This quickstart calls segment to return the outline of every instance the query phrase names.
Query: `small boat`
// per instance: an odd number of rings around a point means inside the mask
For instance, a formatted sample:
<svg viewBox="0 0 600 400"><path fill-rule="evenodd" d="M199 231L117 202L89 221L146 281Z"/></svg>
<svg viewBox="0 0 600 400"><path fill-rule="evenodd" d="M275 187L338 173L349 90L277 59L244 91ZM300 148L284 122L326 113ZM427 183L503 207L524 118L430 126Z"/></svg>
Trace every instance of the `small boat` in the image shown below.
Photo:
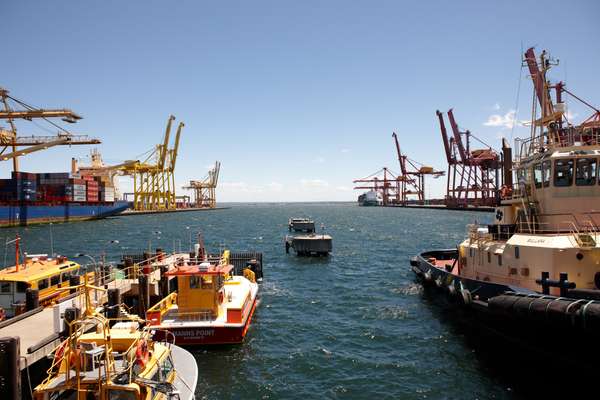
<svg viewBox="0 0 600 400"><path fill-rule="evenodd" d="M152 338L151 330L139 328L145 321L135 316L127 316L116 321L108 319L97 311L92 302L91 290L103 290L86 282L75 288L84 290L86 308L78 318L76 309L67 310L65 319L69 326L70 336L54 351L54 358L45 380L34 389L34 400L44 400L57 399L66 400L95 399L104 400L125 399L129 400L172 399L189 400L193 399L197 382L198 370L194 357L187 351L167 341L158 341Z"/></svg>
<svg viewBox="0 0 600 400"><path fill-rule="evenodd" d="M34 255L26 254L22 258L20 248L21 238L17 235L15 239L10 242L15 244L15 265L0 270L0 313L3 317L0 320L10 318L28 311L26 303L28 292L34 291L35 295L31 307L48 306L69 295L68 291L60 290L74 283L78 284L80 280L81 265L62 256L50 257L46 254L38 254Z"/></svg>
<svg viewBox="0 0 600 400"><path fill-rule="evenodd" d="M183 259L164 275L177 278L177 292L173 292L146 311L146 318L156 331L156 337L163 338L168 332L175 336L175 344L186 345L236 344L243 342L250 326L253 315L258 302L258 287L255 271L248 267L244 267L242 276L233 274L234 267L229 261L230 253L227 249L218 260L211 260L202 249L199 257Z"/></svg>

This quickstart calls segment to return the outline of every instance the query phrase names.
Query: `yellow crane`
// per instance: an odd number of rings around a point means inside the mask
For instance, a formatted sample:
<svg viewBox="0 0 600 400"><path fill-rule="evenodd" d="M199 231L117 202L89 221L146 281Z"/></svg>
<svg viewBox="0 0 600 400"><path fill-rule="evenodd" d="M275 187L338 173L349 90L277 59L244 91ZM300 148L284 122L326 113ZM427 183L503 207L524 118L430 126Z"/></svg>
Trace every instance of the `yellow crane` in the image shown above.
<svg viewBox="0 0 600 400"><path fill-rule="evenodd" d="M216 208L216 190L220 169L220 162L216 161L214 167L210 170L209 170L207 175L203 180L199 181L192 180L188 186L182 187L185 189L194 191L195 203L195 207L204 208Z"/></svg>
<svg viewBox="0 0 600 400"><path fill-rule="evenodd" d="M0 87L0 102L2 106L0 110L0 120L6 120L10 129L0 129L0 160L4 161L12 159L14 171L19 171L19 157L30 153L47 149L54 146L63 145L98 144L102 142L98 139L89 137L85 135L74 135L50 120L57 117L68 123L74 123L83 118L69 109L39 109L11 96L8 90ZM57 135L49 136L37 136L33 135L24 137L17 136L17 129L15 120L23 120L32 121L36 119L43 119L60 131Z"/></svg>
<svg viewBox="0 0 600 400"><path fill-rule="evenodd" d="M153 210L167 210L176 208L176 197L175 190L174 173L181 133L184 123L179 123L176 133L173 148L169 148L170 135L172 124L176 117L171 115L168 120L164 138L162 144L157 145L144 161L135 161L134 163L125 165L120 168L125 174L133 176L134 190L134 197L133 206L134 210L142 211Z"/></svg>

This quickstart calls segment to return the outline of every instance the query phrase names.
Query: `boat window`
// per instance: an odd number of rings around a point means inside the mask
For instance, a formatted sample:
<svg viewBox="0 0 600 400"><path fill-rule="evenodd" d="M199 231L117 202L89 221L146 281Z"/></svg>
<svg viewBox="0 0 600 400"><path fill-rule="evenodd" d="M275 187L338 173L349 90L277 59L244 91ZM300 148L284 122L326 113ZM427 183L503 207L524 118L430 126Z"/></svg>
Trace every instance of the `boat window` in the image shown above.
<svg viewBox="0 0 600 400"><path fill-rule="evenodd" d="M533 172L535 187L538 188L542 188L542 181L543 177L542 168L542 164L535 164L533 168Z"/></svg>
<svg viewBox="0 0 600 400"><path fill-rule="evenodd" d="M501 266L502 266L502 255L500 254L497 255L498 259L498 265Z"/></svg>
<svg viewBox="0 0 600 400"><path fill-rule="evenodd" d="M49 287L49 283L48 279L42 279L37 282L38 290L42 290L47 288Z"/></svg>
<svg viewBox="0 0 600 400"><path fill-rule="evenodd" d="M190 289L197 289L201 287L200 282L200 277L196 276L190 276L189 281L189 285Z"/></svg>
<svg viewBox="0 0 600 400"><path fill-rule="evenodd" d="M18 293L22 293L26 292L26 291L29 286L27 283L23 282L17 282L16 288L16 292Z"/></svg>
<svg viewBox="0 0 600 400"><path fill-rule="evenodd" d="M137 395L135 391L122 389L124 390L118 389L109 389L108 392L108 400L137 400Z"/></svg>
<svg viewBox="0 0 600 400"><path fill-rule="evenodd" d="M561 159L555 160L554 167L554 186L559 187L564 187L572 185L573 177L573 159Z"/></svg>
<svg viewBox="0 0 600 400"><path fill-rule="evenodd" d="M69 272L65 272L61 274L62 279L61 277L62 282L69 282L70 280L71 275L72 275L70 271Z"/></svg>
<svg viewBox="0 0 600 400"><path fill-rule="evenodd" d="M488 263L491 263L491 254L488 250L487 255Z"/></svg>
<svg viewBox="0 0 600 400"><path fill-rule="evenodd" d="M50 285L53 286L59 285L60 281L60 275L55 275L50 278Z"/></svg>
<svg viewBox="0 0 600 400"><path fill-rule="evenodd" d="M576 185L581 186L585 186L594 185L596 180L596 158L580 158L576 160Z"/></svg>
<svg viewBox="0 0 600 400"><path fill-rule="evenodd" d="M202 289L211 289L212 287L212 277L210 276L202 276Z"/></svg>
<svg viewBox="0 0 600 400"><path fill-rule="evenodd" d="M514 251L516 260L517 259L519 259L520 255L520 251L518 246L515 246Z"/></svg>
<svg viewBox="0 0 600 400"><path fill-rule="evenodd" d="M542 163L543 181L543 187L549 187L551 178L551 160L547 160Z"/></svg>
<svg viewBox="0 0 600 400"><path fill-rule="evenodd" d="M12 291L10 282L1 282L0 285L0 292L3 293L11 293Z"/></svg>

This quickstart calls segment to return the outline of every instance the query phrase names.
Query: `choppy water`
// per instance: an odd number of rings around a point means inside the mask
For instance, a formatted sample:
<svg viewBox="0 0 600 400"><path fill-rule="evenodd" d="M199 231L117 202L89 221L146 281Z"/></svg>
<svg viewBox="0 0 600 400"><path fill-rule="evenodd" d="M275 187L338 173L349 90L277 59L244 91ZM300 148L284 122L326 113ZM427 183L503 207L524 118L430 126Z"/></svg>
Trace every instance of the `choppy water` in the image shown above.
<svg viewBox="0 0 600 400"><path fill-rule="evenodd" d="M408 261L409 257L424 249L455 246L463 237L465 224L477 219L481 222L490 217L486 214L446 211L359 207L353 204L313 204L237 204L226 210L113 218L101 221L1 230L0 236L12 237L17 230L24 239L24 246L30 253L49 252L51 231L56 252L70 256L81 252L96 255L105 252L108 259L117 259L120 253L160 246L168 250L189 247L190 234L202 229L208 246L214 250L223 245L236 250L255 250L265 252L265 279L260 294L262 299L245 345L194 351L199 366L198 397L209 399L255 399L364 398L439 399L443 398L500 399L518 397L510 381L494 373L437 306L428 301L415 283ZM334 239L334 252L330 258L301 258L285 254L283 238L287 232L287 219L291 216L311 216L319 224L323 223Z"/></svg>

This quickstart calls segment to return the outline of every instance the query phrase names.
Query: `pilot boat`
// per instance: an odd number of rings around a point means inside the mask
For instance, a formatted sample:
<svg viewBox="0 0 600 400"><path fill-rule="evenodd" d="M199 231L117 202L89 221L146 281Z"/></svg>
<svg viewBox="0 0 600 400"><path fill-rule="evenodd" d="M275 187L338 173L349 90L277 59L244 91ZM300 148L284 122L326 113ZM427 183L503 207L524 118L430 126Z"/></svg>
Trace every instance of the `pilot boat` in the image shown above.
<svg viewBox="0 0 600 400"><path fill-rule="evenodd" d="M589 105L566 89L562 81L552 85L545 76L549 68L556 64L543 52L538 60L532 47L525 54L525 62L529 69L538 103L532 112L531 137L518 141L514 159L509 144L503 140L503 187L499 190L493 223L484 226L473 224L468 226L468 236L457 248L427 251L411 259L412 270L425 285L438 288L436 292L475 313L478 321L509 337L542 351L567 354L563 349L568 345L568 358L594 360L592 354L598 353L596 339L600 329L600 184L598 172L600 159L600 109L589 106L595 111L591 117L574 127L566 118L564 98L566 94Z"/></svg>
<svg viewBox="0 0 600 400"><path fill-rule="evenodd" d="M250 267L243 268L243 275L233 275L234 267L230 262L230 253L227 249L217 260L208 257L202 249L198 257L181 259L179 263L164 274L177 279L177 291L170 294L146 311L146 318L152 328L156 329L156 337L163 338L168 332L174 335L176 344L187 346L192 345L232 344L242 343L250 326L253 315L258 302L258 285L255 272Z"/></svg>
<svg viewBox="0 0 600 400"><path fill-rule="evenodd" d="M198 371L195 359L189 352L169 342L153 340L151 330L139 328L145 321L135 316L128 315L117 320L110 320L97 312L90 295L91 291L103 289L87 284L88 280L74 289L83 289L86 307L81 316L77 317L78 312L73 309L65 311L65 321L69 327L69 337L54 351L54 358L45 380L35 388L33 395L35 400L63 399L68 400L92 399L106 400L113 399L142 400L174 399L189 400L193 399L197 380Z"/></svg>
<svg viewBox="0 0 600 400"><path fill-rule="evenodd" d="M0 320L14 317L23 313L27 310L26 303L28 289L38 291L34 307L41 306L48 306L69 295L69 292L61 289L68 286L72 283L80 283L81 265L63 256L50 257L46 254L21 254L20 247L21 238L17 235L15 239L6 244L15 243L15 265L0 270ZM88 274L93 275L93 271Z"/></svg>

